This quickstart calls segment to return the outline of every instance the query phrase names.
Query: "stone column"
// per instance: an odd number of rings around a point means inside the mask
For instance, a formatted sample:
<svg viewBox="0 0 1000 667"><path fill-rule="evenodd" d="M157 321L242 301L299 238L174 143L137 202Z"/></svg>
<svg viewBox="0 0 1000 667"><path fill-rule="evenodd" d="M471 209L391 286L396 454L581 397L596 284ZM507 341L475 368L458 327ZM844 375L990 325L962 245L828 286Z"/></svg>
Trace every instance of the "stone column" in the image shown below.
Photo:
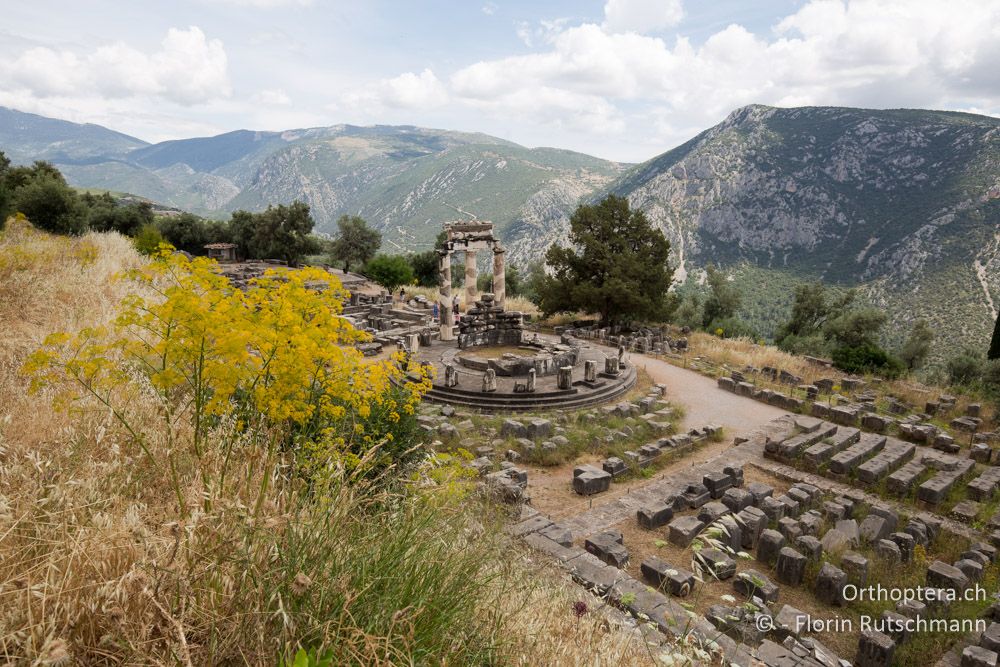
<svg viewBox="0 0 1000 667"><path fill-rule="evenodd" d="M568 390L572 388L572 366L565 366L557 369L557 385L559 390Z"/></svg>
<svg viewBox="0 0 1000 667"><path fill-rule="evenodd" d="M493 290L496 306L505 307L505 265L504 256L505 250L498 241L493 248Z"/></svg>
<svg viewBox="0 0 1000 667"><path fill-rule="evenodd" d="M585 360L584 364L585 372L585 381L592 383L596 382L596 361L592 360Z"/></svg>
<svg viewBox="0 0 1000 667"><path fill-rule="evenodd" d="M477 250L465 250L465 278L466 308L473 308L475 302L478 298L477 285L478 273L477 260Z"/></svg>
<svg viewBox="0 0 1000 667"><path fill-rule="evenodd" d="M439 250L439 279L440 283L438 300L440 323L440 340L445 341L454 340L453 328L455 323L452 307L451 282L451 257L449 252L445 250Z"/></svg>

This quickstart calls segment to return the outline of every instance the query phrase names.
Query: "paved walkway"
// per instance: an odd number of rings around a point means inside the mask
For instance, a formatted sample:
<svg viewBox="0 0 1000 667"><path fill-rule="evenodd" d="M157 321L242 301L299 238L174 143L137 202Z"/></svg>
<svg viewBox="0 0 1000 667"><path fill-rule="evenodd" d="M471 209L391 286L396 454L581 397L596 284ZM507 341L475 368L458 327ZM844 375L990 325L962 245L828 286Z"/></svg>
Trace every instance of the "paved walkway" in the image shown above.
<svg viewBox="0 0 1000 667"><path fill-rule="evenodd" d="M787 413L776 407L720 389L715 381L696 372L673 365L667 362L639 354L631 354L630 362L646 370L654 382L667 385L667 400L684 408L685 414L681 424L684 429L699 428L708 424L717 424L725 427L727 436L744 435Z"/></svg>

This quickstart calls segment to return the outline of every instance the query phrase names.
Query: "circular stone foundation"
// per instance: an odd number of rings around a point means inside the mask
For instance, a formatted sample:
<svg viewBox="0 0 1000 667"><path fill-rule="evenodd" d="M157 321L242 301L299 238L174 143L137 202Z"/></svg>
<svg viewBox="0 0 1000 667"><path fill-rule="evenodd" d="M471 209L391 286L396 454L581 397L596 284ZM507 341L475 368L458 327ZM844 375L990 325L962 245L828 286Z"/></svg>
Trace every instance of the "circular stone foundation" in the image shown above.
<svg viewBox="0 0 1000 667"><path fill-rule="evenodd" d="M636 371L631 365L625 366L616 373L605 373L606 351L585 344L577 346L564 345L556 341L536 338L533 342L517 346L482 347L460 350L454 344L439 341L418 351L418 359L435 367L433 387L424 398L430 401L454 404L487 412L542 410L583 407L616 400L636 383ZM568 389L559 389L556 369L571 366L571 381ZM491 368L495 375L495 391L483 391L490 384L483 381ZM587 362L593 362L596 371L592 382L585 379ZM446 385L446 368L449 364L454 370L454 385ZM534 391L529 391L528 374L535 369Z"/></svg>
<svg viewBox="0 0 1000 667"><path fill-rule="evenodd" d="M453 363L466 369L483 373L492 368L498 377L515 377L526 378L531 370L535 371L536 377L554 375L558 368L578 365L580 358L580 348L561 344L537 345L528 344L517 347L505 346L493 348L487 347L459 350L449 359L441 358L447 363Z"/></svg>

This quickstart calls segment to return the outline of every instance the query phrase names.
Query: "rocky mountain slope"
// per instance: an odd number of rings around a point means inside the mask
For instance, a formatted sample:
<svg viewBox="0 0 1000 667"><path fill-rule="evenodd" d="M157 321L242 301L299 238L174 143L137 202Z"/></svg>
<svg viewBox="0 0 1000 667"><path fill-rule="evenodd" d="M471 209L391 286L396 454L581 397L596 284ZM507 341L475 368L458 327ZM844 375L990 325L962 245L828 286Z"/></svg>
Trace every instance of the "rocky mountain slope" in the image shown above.
<svg viewBox="0 0 1000 667"><path fill-rule="evenodd" d="M1000 119L952 112L814 107L785 109L751 106L735 110L725 121L672 150L634 167L556 149L530 149L486 135L407 127L336 126L279 132L237 131L213 137L149 144L96 126L73 124L0 109L0 148L17 161L53 160L74 184L128 192L199 213L222 216L238 208L257 209L298 198L310 203L321 230L330 231L340 213L358 213L382 230L388 247L402 251L426 249L445 220L471 215L495 221L516 263L540 258L550 243L566 240L569 216L576 205L614 191L644 210L672 241L680 276L696 277L708 262L726 266L746 286L746 316L766 336L786 314L794 284L809 279L859 288L894 317L889 337L899 340L915 317L930 317L952 346L967 342L984 345L1000 304Z"/></svg>
<svg viewBox="0 0 1000 667"><path fill-rule="evenodd" d="M624 170L625 166L570 151L527 148L486 135L408 127L359 127L344 125L277 132L236 131L212 137L163 142L153 145L95 126L83 126L4 109L0 115L0 148L20 163L42 158L54 162L74 185L126 192L205 215L223 216L236 209L260 210L271 204L301 199L310 204L320 231L333 231L337 217L345 213L360 214L382 230L388 245L402 251L428 248L445 220L472 215L493 221L504 235L511 226L527 220L539 225L567 217L581 198L608 184Z"/></svg>
<svg viewBox="0 0 1000 667"><path fill-rule="evenodd" d="M681 146L631 170L609 188L643 209L670 237L684 272L711 262L734 267L748 280L771 282L773 274L861 287L871 300L891 313L894 324L890 337L901 338L910 320L928 316L952 342L981 342L992 325L1000 299L1000 119L952 112L826 108L779 109L752 105L735 111L723 122ZM779 313L788 291L783 290L761 309ZM760 319L765 333L769 333L777 319Z"/></svg>

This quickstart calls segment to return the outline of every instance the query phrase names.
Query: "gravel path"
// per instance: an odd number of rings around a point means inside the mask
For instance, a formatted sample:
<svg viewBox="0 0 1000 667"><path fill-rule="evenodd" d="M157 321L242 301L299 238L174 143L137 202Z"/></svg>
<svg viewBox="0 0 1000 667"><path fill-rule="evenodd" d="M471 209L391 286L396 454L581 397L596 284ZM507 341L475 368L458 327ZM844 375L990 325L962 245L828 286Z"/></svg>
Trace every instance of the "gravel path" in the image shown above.
<svg viewBox="0 0 1000 667"><path fill-rule="evenodd" d="M719 389L715 380L660 360L638 354L632 354L630 361L647 372L654 383L667 385L667 400L685 409L685 416L680 425L686 429L695 428L715 423L724 427L728 436L744 435L788 412L766 404Z"/></svg>

